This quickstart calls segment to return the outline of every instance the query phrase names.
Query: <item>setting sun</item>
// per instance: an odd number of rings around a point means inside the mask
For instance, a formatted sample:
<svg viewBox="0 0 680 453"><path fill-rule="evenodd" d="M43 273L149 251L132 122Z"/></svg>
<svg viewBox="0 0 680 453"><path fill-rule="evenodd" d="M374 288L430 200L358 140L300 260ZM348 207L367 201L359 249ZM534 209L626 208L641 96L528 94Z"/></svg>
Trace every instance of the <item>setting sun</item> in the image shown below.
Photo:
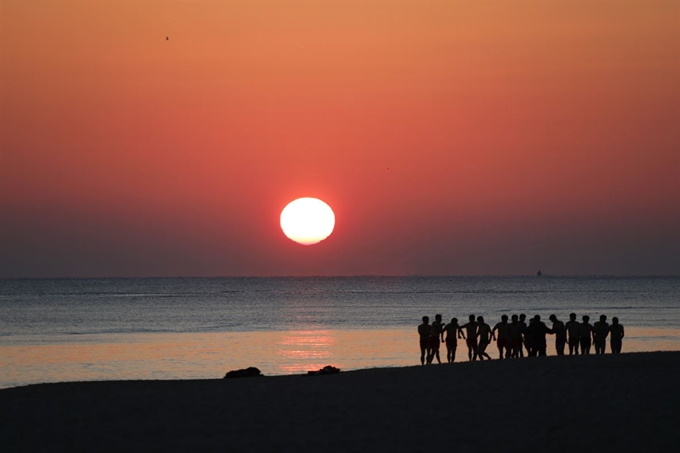
<svg viewBox="0 0 680 453"><path fill-rule="evenodd" d="M324 240L332 233L335 223L335 216L329 205L319 199L313 198L300 198L291 202L285 207L281 213L280 220L281 227L285 235L290 239L304 245L312 245Z"/></svg>

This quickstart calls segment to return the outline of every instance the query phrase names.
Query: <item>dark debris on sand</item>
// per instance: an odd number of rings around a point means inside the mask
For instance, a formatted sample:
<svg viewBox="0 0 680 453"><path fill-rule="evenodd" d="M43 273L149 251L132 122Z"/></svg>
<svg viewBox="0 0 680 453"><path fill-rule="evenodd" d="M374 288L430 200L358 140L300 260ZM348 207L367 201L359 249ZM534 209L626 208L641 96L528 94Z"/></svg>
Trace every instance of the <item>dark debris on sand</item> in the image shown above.
<svg viewBox="0 0 680 453"><path fill-rule="evenodd" d="M234 370L227 372L223 379L232 378L256 377L264 376L259 369L255 367L249 367L245 369Z"/></svg>

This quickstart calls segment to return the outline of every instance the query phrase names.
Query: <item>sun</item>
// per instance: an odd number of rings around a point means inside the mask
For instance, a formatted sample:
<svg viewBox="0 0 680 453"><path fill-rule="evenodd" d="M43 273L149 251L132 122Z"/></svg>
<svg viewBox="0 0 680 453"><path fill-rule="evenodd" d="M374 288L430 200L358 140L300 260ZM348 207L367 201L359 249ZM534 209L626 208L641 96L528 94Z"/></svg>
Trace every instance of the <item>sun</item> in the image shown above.
<svg viewBox="0 0 680 453"><path fill-rule="evenodd" d="M290 239L298 243L305 245L310 245L318 243L329 237L335 227L335 216L330 206L321 200L316 198L305 197L297 199L289 203L283 210L280 217L280 225L285 235Z"/></svg>

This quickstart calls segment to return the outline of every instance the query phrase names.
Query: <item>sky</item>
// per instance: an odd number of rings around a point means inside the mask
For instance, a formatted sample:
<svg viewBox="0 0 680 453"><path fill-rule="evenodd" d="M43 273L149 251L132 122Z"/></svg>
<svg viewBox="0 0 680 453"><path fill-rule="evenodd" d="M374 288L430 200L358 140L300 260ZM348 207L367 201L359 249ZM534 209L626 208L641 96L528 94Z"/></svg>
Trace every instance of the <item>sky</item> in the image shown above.
<svg viewBox="0 0 680 453"><path fill-rule="evenodd" d="M396 275L519 275L536 273L568 275L680 275L680 2L672 0L468 0L233 0L0 0L0 278L36 277ZM292 199L317 196L333 208L337 222L332 236L315 246L302 246L285 238L279 224L279 213Z"/></svg>

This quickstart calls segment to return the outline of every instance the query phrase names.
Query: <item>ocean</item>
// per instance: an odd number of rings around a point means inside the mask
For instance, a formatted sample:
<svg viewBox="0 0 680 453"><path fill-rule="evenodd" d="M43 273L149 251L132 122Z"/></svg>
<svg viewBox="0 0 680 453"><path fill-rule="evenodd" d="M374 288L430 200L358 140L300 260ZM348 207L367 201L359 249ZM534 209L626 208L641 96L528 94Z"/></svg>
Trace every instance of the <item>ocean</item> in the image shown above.
<svg viewBox="0 0 680 453"><path fill-rule="evenodd" d="M423 315L442 314L445 322L456 316L462 325L470 314L482 315L493 326L503 314L539 314L547 324L550 313L566 322L570 312L590 316L593 323L601 314L617 316L626 329L623 351L680 350L680 278L674 277L377 277L53 279L0 280L0 388L55 381L134 379L218 379L231 369L256 366L268 375L291 374L331 365L346 369L419 364L417 327ZM457 360L467 360L464 342L457 350ZM488 349L494 359L498 355L493 345Z"/></svg>

